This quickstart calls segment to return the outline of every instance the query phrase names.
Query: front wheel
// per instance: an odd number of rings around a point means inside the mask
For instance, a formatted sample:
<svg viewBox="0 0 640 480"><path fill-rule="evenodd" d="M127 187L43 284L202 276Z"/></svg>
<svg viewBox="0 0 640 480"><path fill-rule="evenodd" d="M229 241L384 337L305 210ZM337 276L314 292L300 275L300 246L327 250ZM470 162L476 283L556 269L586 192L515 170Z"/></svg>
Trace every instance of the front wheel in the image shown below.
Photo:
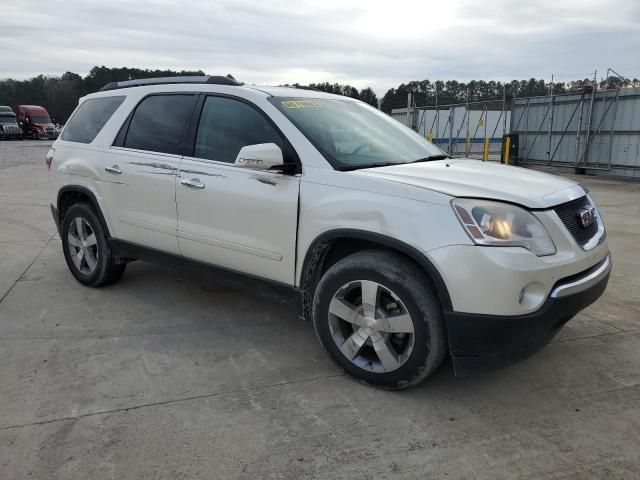
<svg viewBox="0 0 640 480"><path fill-rule="evenodd" d="M77 280L82 284L93 287L105 286L113 283L120 279L126 268L126 263L117 263L113 256L101 223L93 209L88 203L78 203L69 208L61 224L61 237L64 255L68 268Z"/></svg>
<svg viewBox="0 0 640 480"><path fill-rule="evenodd" d="M339 367L352 376L368 384L395 390L409 387L420 382L436 370L442 361L446 352L446 345L440 305L429 280L419 267L404 256L390 252L371 250L350 255L329 268L320 281L314 296L313 317L316 333L322 345Z"/></svg>

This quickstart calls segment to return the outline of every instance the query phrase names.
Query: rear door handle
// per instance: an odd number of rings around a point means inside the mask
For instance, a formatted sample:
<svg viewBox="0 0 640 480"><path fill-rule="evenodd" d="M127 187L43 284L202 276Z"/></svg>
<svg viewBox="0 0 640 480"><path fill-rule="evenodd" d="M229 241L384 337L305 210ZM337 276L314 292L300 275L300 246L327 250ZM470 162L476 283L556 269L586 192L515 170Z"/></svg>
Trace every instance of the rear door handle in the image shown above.
<svg viewBox="0 0 640 480"><path fill-rule="evenodd" d="M123 172L118 165L114 165L110 167L105 167L105 171L115 174L122 174Z"/></svg>
<svg viewBox="0 0 640 480"><path fill-rule="evenodd" d="M194 178L190 179L186 179L180 181L181 184L191 188L198 189L203 189L205 188L205 184L201 182L200 182L198 178Z"/></svg>

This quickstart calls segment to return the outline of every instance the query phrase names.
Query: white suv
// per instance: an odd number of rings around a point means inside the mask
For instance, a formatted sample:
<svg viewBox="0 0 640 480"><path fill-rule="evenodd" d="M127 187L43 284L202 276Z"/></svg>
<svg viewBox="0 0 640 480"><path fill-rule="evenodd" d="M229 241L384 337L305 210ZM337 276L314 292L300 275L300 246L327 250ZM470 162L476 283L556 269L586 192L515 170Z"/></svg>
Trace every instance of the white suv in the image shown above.
<svg viewBox="0 0 640 480"><path fill-rule="evenodd" d="M186 77L110 83L99 92L83 98L48 155L52 212L60 231L65 259L73 275L83 284L96 287L119 280L128 262L137 259L205 265L246 276L248 286L265 281L297 297L300 316L313 321L320 342L335 362L349 374L370 384L396 390L418 383L434 371L448 352L457 375L499 368L540 350L571 317L597 299L607 286L611 264L604 225L593 202L582 187L571 181L539 172L467 159L452 159L423 138L376 109L352 99L299 88L244 86L227 77Z"/></svg>

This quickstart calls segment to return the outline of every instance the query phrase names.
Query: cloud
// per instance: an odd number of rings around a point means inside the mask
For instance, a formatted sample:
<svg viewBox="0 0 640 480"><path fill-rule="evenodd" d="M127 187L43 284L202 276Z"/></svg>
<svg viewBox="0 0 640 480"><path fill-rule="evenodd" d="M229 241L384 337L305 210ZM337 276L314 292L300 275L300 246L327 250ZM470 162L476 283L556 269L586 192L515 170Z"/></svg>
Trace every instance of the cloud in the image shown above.
<svg viewBox="0 0 640 480"><path fill-rule="evenodd" d="M584 0L533 0L525 3L502 0L433 2L425 1L386 1L326 0L322 2L263 0L218 0L214 2L157 0L117 1L74 0L42 2L34 0L4 3L0 20L0 43L2 50L0 77L24 78L39 74L58 74L69 71L85 74L95 65L153 68L202 69L211 74L231 74L248 83L280 83L326 81L347 82L359 87L371 86L380 94L401 82L418 79L505 79L536 77L550 78L551 74L562 80L588 77L597 67L602 76L609 65L629 77L640 73L637 53L640 49L640 5L634 0L612 0L606 3Z"/></svg>

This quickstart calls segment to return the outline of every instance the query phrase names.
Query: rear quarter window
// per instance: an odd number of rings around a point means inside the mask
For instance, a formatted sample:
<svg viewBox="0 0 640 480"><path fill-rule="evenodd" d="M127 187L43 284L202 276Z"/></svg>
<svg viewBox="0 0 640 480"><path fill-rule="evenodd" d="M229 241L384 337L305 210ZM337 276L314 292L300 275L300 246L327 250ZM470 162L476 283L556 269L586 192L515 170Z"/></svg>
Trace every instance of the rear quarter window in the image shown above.
<svg viewBox="0 0 640 480"><path fill-rule="evenodd" d="M91 143L124 100L126 96L112 96L85 100L68 121L61 136L62 140L86 144Z"/></svg>

